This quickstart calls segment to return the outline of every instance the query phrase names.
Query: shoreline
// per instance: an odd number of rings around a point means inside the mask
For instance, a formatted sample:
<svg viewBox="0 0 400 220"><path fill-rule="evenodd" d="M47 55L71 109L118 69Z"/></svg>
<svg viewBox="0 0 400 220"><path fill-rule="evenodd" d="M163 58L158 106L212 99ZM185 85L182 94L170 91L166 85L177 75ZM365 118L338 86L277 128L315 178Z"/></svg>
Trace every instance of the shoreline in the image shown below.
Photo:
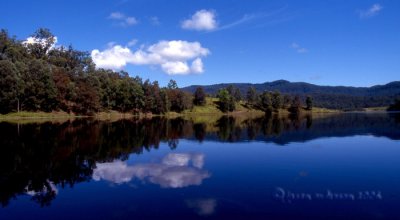
<svg viewBox="0 0 400 220"><path fill-rule="evenodd" d="M117 112L117 111L104 112L100 112L93 115L81 115L71 114L64 112L29 112L9 113L4 115L0 115L0 122L4 122L12 121L16 122L21 121L21 122L30 120L45 121L73 119L86 119L109 120L114 120L136 118L144 118L161 117L174 118L178 117L189 118L200 116L198 117L216 117L227 116L240 117L247 116L252 117L257 116L261 116L265 114L263 111L251 109L243 110L225 113L221 112L194 112L188 111L180 113L174 112L169 112L165 114L159 114L143 113L137 114ZM309 111L305 111L301 113L305 115L314 114L331 114L354 113L397 113L393 112L385 111L381 109L373 111L369 110L363 111L344 111L318 108L314 108L313 110ZM281 110L281 111L272 113L272 115L286 116L290 114L287 110Z"/></svg>

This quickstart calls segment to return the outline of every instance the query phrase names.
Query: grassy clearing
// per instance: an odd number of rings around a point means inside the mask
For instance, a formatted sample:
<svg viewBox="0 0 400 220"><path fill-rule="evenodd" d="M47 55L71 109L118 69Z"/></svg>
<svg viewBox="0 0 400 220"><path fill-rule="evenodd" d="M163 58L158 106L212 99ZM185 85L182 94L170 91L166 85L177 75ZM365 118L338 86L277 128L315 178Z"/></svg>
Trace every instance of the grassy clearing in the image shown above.
<svg viewBox="0 0 400 220"><path fill-rule="evenodd" d="M338 110L330 109L315 107L313 107L311 111L311 113L339 113L343 111Z"/></svg>
<svg viewBox="0 0 400 220"><path fill-rule="evenodd" d="M6 122L22 124L35 123L51 122L56 123L62 123L71 119L78 118L76 117L81 117L83 116L78 116L64 112L29 112L24 111L20 112L10 113L3 115L0 114L0 122L4 121Z"/></svg>
<svg viewBox="0 0 400 220"><path fill-rule="evenodd" d="M264 112L255 109L249 108L246 106L244 102L242 102L236 103L236 109L234 112L226 113L222 112L218 107L218 99L216 98L211 98L207 97L206 100L206 104L203 106L194 106L193 109L184 111L182 114L185 115L189 114L204 115L218 115L220 116L226 114L226 115L239 114L253 114L262 113Z"/></svg>
<svg viewBox="0 0 400 220"><path fill-rule="evenodd" d="M203 106L194 106L193 109L184 111L183 114L218 114L220 115L224 113L218 109L218 104L217 106L218 99L216 98L211 98L207 97L206 100L206 104Z"/></svg>
<svg viewBox="0 0 400 220"><path fill-rule="evenodd" d="M121 113L116 111L104 112L100 112L92 116L87 116L71 114L65 112L59 111L55 112L29 112L24 111L20 112L9 113L4 115L0 115L0 122L3 121L14 123L24 123L47 122L64 122L72 119L73 120L79 118L94 118L98 120L105 120L114 121L125 118L139 117L143 117L147 115L136 116L132 114L128 113Z"/></svg>

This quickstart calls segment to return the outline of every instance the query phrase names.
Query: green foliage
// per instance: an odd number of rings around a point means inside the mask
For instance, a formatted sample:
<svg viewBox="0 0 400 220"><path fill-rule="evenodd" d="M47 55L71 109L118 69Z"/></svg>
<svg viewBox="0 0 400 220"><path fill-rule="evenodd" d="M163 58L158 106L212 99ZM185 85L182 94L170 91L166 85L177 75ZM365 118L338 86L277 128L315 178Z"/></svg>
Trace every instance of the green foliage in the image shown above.
<svg viewBox="0 0 400 220"><path fill-rule="evenodd" d="M241 92L239 88L235 88L233 95L233 97L234 97L236 102L238 102L242 100L242 96Z"/></svg>
<svg viewBox="0 0 400 220"><path fill-rule="evenodd" d="M178 89L178 86L176 81L171 79L168 84L167 87L169 89Z"/></svg>
<svg viewBox="0 0 400 220"><path fill-rule="evenodd" d="M260 99L261 100L260 105L263 111L268 112L266 113L271 113L273 110L272 93L266 91L261 94Z"/></svg>
<svg viewBox="0 0 400 220"><path fill-rule="evenodd" d="M28 70L22 74L22 80L24 84L23 94L21 98L21 109L29 111L38 111L36 110L50 111L57 106L56 100L57 94L57 90L55 86L55 83L52 77L50 67L45 61L37 59L32 59L28 65Z"/></svg>
<svg viewBox="0 0 400 220"><path fill-rule="evenodd" d="M0 60L0 89L1 87L0 94L0 113L6 113L17 109L19 90L18 85L20 85L20 79L18 71L14 64L10 61L6 60Z"/></svg>
<svg viewBox="0 0 400 220"><path fill-rule="evenodd" d="M249 87L246 95L246 99L248 104L253 105L257 102L257 93L255 88L253 87Z"/></svg>
<svg viewBox="0 0 400 220"><path fill-rule="evenodd" d="M218 91L217 98L219 98L219 107L222 112L234 111L235 109L235 102L234 97L230 95L228 90L226 89L222 89Z"/></svg>
<svg viewBox="0 0 400 220"><path fill-rule="evenodd" d="M38 59L42 59L47 57L47 54L56 41L56 39L54 35L48 30L50 29L43 28L39 28L31 37L35 42L31 43L27 43L27 47L31 55Z"/></svg>

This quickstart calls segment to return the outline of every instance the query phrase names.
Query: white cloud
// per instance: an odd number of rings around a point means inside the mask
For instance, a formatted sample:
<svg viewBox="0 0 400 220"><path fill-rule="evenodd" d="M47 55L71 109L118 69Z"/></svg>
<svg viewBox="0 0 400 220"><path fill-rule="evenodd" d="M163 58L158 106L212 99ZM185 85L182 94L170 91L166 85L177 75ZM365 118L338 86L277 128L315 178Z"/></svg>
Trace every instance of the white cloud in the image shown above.
<svg viewBox="0 0 400 220"><path fill-rule="evenodd" d="M120 69L125 66L126 66L128 61L127 58L131 57L131 52L129 48L120 46L121 45L116 45L114 46L101 52L98 50L92 50L91 55L92 58L97 67L101 68L114 69Z"/></svg>
<svg viewBox="0 0 400 220"><path fill-rule="evenodd" d="M183 74L187 74L190 72L190 68L188 67L187 63L186 63L179 61L175 61L171 62L168 62L161 64L161 67L163 71L170 75Z"/></svg>
<svg viewBox="0 0 400 220"><path fill-rule="evenodd" d="M191 65L191 69L193 73L202 73L204 71L203 66L202 60L200 58L196 58L192 63Z"/></svg>
<svg viewBox="0 0 400 220"><path fill-rule="evenodd" d="M200 43L198 42L191 42L183 41L177 40L179 41L160 41L159 43L152 45L148 48L148 51L154 54L157 54L167 59L181 61L179 60L188 59L192 59L199 56L205 56L209 54L209 50L205 48L202 48Z"/></svg>
<svg viewBox="0 0 400 220"><path fill-rule="evenodd" d="M126 162L118 161L107 163L97 163L92 178L96 181L105 180L117 184L127 183L136 178L143 181L147 181L159 185L164 188L180 188L195 185L200 185L203 180L210 177L210 172L201 169L204 163L204 154L171 153L165 156L160 163L142 163L129 166Z"/></svg>
<svg viewBox="0 0 400 220"><path fill-rule="evenodd" d="M117 21L117 24L125 27L126 26L132 26L138 23L138 21L135 17L127 16L124 14L120 12L113 12L107 17L110 19Z"/></svg>
<svg viewBox="0 0 400 220"><path fill-rule="evenodd" d="M375 4L373 5L369 8L365 10L362 10L358 11L359 13L360 18L367 18L372 17L378 14L383 8L380 4Z"/></svg>
<svg viewBox="0 0 400 220"><path fill-rule="evenodd" d="M207 48L203 48L199 42L190 42L178 40L172 41L161 41L150 46L141 48L135 51L131 51L128 47L124 47L120 45L114 45L103 51L96 49L91 52L92 59L98 68L107 68L117 70L121 69L128 64L139 65L144 65L159 66L161 70L171 75L181 74L181 75L193 73L201 73L204 71L201 57L206 57L210 52ZM188 62L192 62L189 67Z"/></svg>
<svg viewBox="0 0 400 220"><path fill-rule="evenodd" d="M298 53L307 53L308 51L306 48L302 47L298 44L297 43L293 43L289 46L296 51Z"/></svg>
<svg viewBox="0 0 400 220"><path fill-rule="evenodd" d="M183 21L181 25L182 28L185 29L202 31L203 30L208 30L208 31L216 29L218 25L216 19L215 21L216 16L215 12L210 10L203 10L205 9L197 11L190 19L188 19Z"/></svg>

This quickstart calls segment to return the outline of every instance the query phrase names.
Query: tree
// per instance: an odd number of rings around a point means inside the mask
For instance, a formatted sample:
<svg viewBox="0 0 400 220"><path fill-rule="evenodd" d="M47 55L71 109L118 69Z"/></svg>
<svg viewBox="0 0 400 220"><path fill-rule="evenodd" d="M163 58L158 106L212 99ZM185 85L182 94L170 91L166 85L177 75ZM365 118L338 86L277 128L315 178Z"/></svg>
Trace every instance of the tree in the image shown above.
<svg viewBox="0 0 400 220"><path fill-rule="evenodd" d="M18 71L14 64L7 60L0 60L0 113L7 113L11 111L15 110L19 111L19 94L21 93L20 88L21 81L19 75Z"/></svg>
<svg viewBox="0 0 400 220"><path fill-rule="evenodd" d="M33 59L29 64L29 68L28 72L23 75L22 78L25 83L25 87L23 99L26 110L37 111L35 110L49 111L53 110L57 105L56 99L57 97L57 90L53 79L50 70L49 66L44 60Z"/></svg>
<svg viewBox="0 0 400 220"><path fill-rule="evenodd" d="M234 99L229 93L227 89L220 89L218 92L217 97L219 100L219 106L220 110L224 112L233 111L235 110L235 103Z"/></svg>
<svg viewBox="0 0 400 220"><path fill-rule="evenodd" d="M100 102L99 97L96 90L92 87L90 86L82 80L82 81L78 82L77 84L76 91L78 95L76 96L74 100L75 104L73 107L74 112L83 114L84 115L91 115L100 110Z"/></svg>
<svg viewBox="0 0 400 220"><path fill-rule="evenodd" d="M272 106L275 111L278 111L281 107L282 109L283 101L282 97L279 91L276 91L272 93Z"/></svg>
<svg viewBox="0 0 400 220"><path fill-rule="evenodd" d="M176 81L171 79L168 84L167 88L170 89L178 89L177 82Z"/></svg>
<svg viewBox="0 0 400 220"><path fill-rule="evenodd" d="M140 110L143 106L144 92L140 84L139 84L134 80L132 80L131 85L131 93L130 97L132 105L134 112L139 112L139 108Z"/></svg>
<svg viewBox="0 0 400 220"><path fill-rule="evenodd" d="M186 92L180 91L178 97L178 104L179 112L181 112L187 109L191 109L193 106L193 98L191 94Z"/></svg>
<svg viewBox="0 0 400 220"><path fill-rule="evenodd" d="M301 114L301 100L299 96L295 96L292 101L291 105L289 109L289 112L295 115L299 114L300 112Z"/></svg>
<svg viewBox="0 0 400 220"><path fill-rule="evenodd" d="M133 109L133 105L131 97L133 92L132 93L132 88L128 80L120 79L118 81L117 79L116 96L116 106L117 110L124 112L128 111Z"/></svg>
<svg viewBox="0 0 400 220"><path fill-rule="evenodd" d="M167 112L171 110L171 105L172 107L171 101L170 101L167 89L163 88L162 90L161 88L159 95L160 99L158 103L157 101L157 98L155 102L159 104L157 105L157 109L153 110L153 112L158 113L163 113Z"/></svg>
<svg viewBox="0 0 400 220"><path fill-rule="evenodd" d="M313 100L311 96L307 96L306 99L306 106L307 110L312 110L313 104Z"/></svg>
<svg viewBox="0 0 400 220"><path fill-rule="evenodd" d="M164 92L165 92L166 96L165 102L167 106L166 107L166 111L170 111L181 112L192 107L193 103L192 96L178 89L178 87L175 80L170 80L167 87Z"/></svg>
<svg viewBox="0 0 400 220"><path fill-rule="evenodd" d="M32 55L36 58L38 59L45 58L50 49L53 47L56 41L56 37L51 33L49 29L45 28L39 28L32 36L31 34L30 42L27 42L27 47Z"/></svg>
<svg viewBox="0 0 400 220"><path fill-rule="evenodd" d="M226 89L231 97L232 96L234 95L235 87L232 85L228 85L230 86L226 87Z"/></svg>
<svg viewBox="0 0 400 220"><path fill-rule="evenodd" d="M242 96L241 92L239 88L235 88L233 96L234 96L236 102L238 102L242 100Z"/></svg>
<svg viewBox="0 0 400 220"><path fill-rule="evenodd" d="M246 95L247 103L251 105L254 105L256 103L257 99L257 93L255 88L253 87L249 87Z"/></svg>
<svg viewBox="0 0 400 220"><path fill-rule="evenodd" d="M285 94L283 97L283 102L282 107L285 108L289 108L291 103L291 97L289 95Z"/></svg>
<svg viewBox="0 0 400 220"><path fill-rule="evenodd" d="M206 104L206 95L204 91L203 87L197 87L194 94L194 105L202 106Z"/></svg>
<svg viewBox="0 0 400 220"><path fill-rule="evenodd" d="M144 109L142 109L146 112L151 112L155 107L155 100L154 93L151 82L148 80L146 80L143 85L144 95Z"/></svg>
<svg viewBox="0 0 400 220"><path fill-rule="evenodd" d="M267 113L271 113L273 109L272 96L270 92L266 91L261 94L261 101L260 105L263 110Z"/></svg>

